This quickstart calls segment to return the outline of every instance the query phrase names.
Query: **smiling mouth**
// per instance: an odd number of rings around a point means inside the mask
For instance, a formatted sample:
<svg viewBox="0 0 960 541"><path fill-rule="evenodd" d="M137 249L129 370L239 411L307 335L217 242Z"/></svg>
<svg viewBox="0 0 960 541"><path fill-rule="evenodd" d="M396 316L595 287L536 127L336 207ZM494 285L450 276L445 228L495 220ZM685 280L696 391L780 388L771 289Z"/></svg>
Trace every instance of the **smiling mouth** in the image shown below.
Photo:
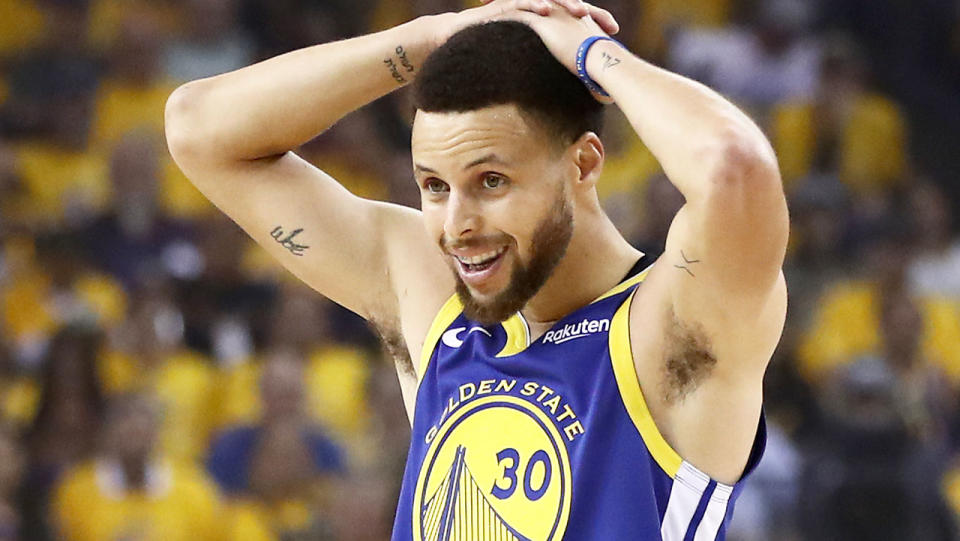
<svg viewBox="0 0 960 541"><path fill-rule="evenodd" d="M490 268L499 261L507 250L506 245L504 247L471 257L466 257L454 256L463 271L470 274L482 272Z"/></svg>

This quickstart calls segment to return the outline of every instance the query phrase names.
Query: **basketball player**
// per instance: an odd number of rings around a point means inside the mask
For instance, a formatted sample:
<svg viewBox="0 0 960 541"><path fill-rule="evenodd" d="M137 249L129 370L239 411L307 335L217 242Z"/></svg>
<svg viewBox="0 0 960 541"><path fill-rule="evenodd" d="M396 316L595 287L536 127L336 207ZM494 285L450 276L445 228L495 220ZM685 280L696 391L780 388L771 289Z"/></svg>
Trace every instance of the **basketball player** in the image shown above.
<svg viewBox="0 0 960 541"><path fill-rule="evenodd" d="M496 0L460 13L423 17L381 33L299 50L235 72L187 84L172 94L167 107L167 139L177 163L205 194L295 274L319 292L370 320L391 344L415 361L397 365L413 433L393 540L508 539L551 540L722 540L742 479L758 461L763 448L762 377L785 323L786 288L781 272L788 232L787 210L774 153L759 129L738 109L707 88L644 62L607 37L617 26L608 13L576 0ZM413 172L422 197L422 211L360 199L291 152L354 109L412 81L417 107L412 139ZM628 244L601 209L596 190L604 161L599 100L617 103L686 199L666 239L666 251L656 264Z"/></svg>

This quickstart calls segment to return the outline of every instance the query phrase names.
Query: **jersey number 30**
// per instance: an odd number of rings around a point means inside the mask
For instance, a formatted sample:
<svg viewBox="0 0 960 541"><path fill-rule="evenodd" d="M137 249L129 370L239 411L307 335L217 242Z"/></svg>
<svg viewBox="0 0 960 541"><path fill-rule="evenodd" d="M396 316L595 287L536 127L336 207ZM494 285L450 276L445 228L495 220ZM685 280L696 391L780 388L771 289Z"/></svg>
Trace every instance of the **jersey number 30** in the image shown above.
<svg viewBox="0 0 960 541"><path fill-rule="evenodd" d="M552 471L551 463L547 451L539 450L532 455L526 465L523 476L523 488L526 498L531 501L536 501L543 497L549 487ZM518 484L517 472L521 465L520 453L514 448L506 448L497 453L498 464L503 466L504 470L502 477L494 481L494 485L491 491L492 495L501 500L509 499L514 493ZM543 477L539 487L533 487L533 476L537 464L543 464ZM506 485L501 487L501 482Z"/></svg>

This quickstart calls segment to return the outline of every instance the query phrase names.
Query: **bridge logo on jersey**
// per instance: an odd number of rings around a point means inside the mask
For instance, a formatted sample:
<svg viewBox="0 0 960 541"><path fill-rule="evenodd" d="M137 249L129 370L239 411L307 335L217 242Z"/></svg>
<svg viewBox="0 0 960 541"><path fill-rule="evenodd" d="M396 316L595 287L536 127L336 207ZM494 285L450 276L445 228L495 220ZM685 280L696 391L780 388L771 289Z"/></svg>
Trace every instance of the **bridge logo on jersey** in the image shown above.
<svg viewBox="0 0 960 541"><path fill-rule="evenodd" d="M459 409L443 423L424 457L414 498L413 521L414 541L476 541L499 540L524 541L553 541L562 539L569 514L571 498L571 474L568 454L562 438L551 419L533 404L514 396L494 395L475 400Z"/></svg>

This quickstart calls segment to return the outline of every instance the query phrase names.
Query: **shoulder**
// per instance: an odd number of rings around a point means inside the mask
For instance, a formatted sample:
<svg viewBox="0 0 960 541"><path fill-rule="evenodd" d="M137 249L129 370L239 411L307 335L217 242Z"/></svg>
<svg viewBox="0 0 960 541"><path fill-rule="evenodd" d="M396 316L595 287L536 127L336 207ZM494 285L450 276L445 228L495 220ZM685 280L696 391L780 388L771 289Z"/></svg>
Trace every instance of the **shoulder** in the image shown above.
<svg viewBox="0 0 960 541"><path fill-rule="evenodd" d="M95 487L96 483L96 468L94 462L84 462L66 471L61 478L57 492L62 495L74 494L78 492L87 492Z"/></svg>
<svg viewBox="0 0 960 541"><path fill-rule="evenodd" d="M88 462L79 465L65 472L53 493L52 505L61 519L77 520L85 514L80 510L89 509L98 499L100 490L97 484L96 468L93 462Z"/></svg>
<svg viewBox="0 0 960 541"><path fill-rule="evenodd" d="M170 464L169 466L174 486L174 491L177 499L192 505L212 506L217 504L218 500L216 485L203 470L192 464Z"/></svg>
<svg viewBox="0 0 960 541"><path fill-rule="evenodd" d="M254 426L236 426L238 427L227 428L216 436L213 445L214 448L230 448L252 444L256 437L258 429Z"/></svg>

